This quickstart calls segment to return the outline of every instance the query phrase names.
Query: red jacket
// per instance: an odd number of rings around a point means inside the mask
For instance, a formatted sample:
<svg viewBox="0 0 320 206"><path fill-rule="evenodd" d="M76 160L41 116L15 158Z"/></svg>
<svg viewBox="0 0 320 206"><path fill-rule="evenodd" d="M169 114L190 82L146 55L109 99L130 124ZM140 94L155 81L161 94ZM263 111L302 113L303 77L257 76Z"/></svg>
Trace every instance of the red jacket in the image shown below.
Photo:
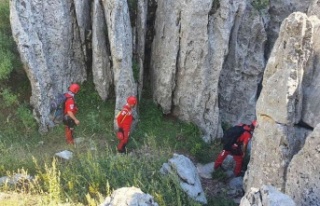
<svg viewBox="0 0 320 206"><path fill-rule="evenodd" d="M65 95L67 98L65 102L64 114L67 114L68 110L69 111L73 112L74 116L77 112L78 110L76 103L75 105L74 95L69 93L66 93Z"/></svg>
<svg viewBox="0 0 320 206"><path fill-rule="evenodd" d="M252 136L251 130L249 126L244 126L244 129L247 131L243 132L243 134L238 138L237 143L240 145L247 145L250 140Z"/></svg>
<svg viewBox="0 0 320 206"><path fill-rule="evenodd" d="M117 123L119 128L122 128L126 130L130 130L133 119L132 113L132 109L127 103L116 117Z"/></svg>

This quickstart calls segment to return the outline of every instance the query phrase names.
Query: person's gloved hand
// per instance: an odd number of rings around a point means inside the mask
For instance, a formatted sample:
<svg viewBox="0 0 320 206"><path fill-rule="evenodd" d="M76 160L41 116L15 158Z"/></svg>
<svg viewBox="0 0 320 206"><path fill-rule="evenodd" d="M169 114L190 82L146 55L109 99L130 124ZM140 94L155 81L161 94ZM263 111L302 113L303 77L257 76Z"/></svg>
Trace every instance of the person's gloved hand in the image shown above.
<svg viewBox="0 0 320 206"><path fill-rule="evenodd" d="M124 137L124 132L122 128L118 128L117 134L117 138L120 140L122 140Z"/></svg>

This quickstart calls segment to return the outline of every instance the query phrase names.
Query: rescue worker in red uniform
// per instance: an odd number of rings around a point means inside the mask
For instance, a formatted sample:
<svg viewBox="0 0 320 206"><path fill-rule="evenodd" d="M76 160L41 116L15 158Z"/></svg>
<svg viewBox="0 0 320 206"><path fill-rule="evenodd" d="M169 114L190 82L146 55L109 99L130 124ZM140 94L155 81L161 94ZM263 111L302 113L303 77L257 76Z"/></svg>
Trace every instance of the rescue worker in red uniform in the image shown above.
<svg viewBox="0 0 320 206"><path fill-rule="evenodd" d="M117 137L119 139L119 143L117 147L118 152L120 153L124 153L126 150L125 148L129 140L130 131L133 120L132 109L136 106L137 102L137 100L135 96L129 96L127 99L127 103L125 104L123 108L120 112L116 117L116 120L118 128Z"/></svg>
<svg viewBox="0 0 320 206"><path fill-rule="evenodd" d="M222 164L225 159L229 154L232 155L235 162L234 174L236 177L241 175L242 164L247 150L247 146L249 142L252 137L252 134L254 130L257 125L257 121L255 120L253 121L252 121L251 125L245 125L241 124L238 126L243 126L243 127L245 131L240 136L237 140L233 147L238 147L236 148L232 148L238 151L240 151L235 154L231 151L228 150L224 148L220 153L217 158L214 164L214 170L217 170ZM239 150L236 149L240 146Z"/></svg>
<svg viewBox="0 0 320 206"><path fill-rule="evenodd" d="M68 144L74 144L73 134L75 125L79 125L80 123L80 121L75 116L78 111L78 108L75 102L74 96L79 92L80 88L80 87L78 84L74 83L70 85L67 93L65 93L65 97L67 98L65 102L64 115L63 123L66 125L65 130L65 134L66 140Z"/></svg>

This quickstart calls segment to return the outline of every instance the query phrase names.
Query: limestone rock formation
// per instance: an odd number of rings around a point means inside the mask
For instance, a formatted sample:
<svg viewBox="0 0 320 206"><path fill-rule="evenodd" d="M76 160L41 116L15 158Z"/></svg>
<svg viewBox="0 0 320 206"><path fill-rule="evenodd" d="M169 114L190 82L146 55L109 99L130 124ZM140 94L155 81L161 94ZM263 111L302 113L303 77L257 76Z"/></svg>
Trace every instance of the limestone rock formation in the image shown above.
<svg viewBox="0 0 320 206"><path fill-rule="evenodd" d="M266 17L270 20L266 23L266 29L268 37L266 55L269 56L270 52L271 52L275 42L277 39L279 35L280 30L280 26L283 20L288 17L291 13L296 12L306 12L308 8L310 2L314 0L307 0L303 1L299 0L270 0L268 6L268 17Z"/></svg>
<svg viewBox="0 0 320 206"><path fill-rule="evenodd" d="M122 107L126 102L126 98L131 95L136 95L137 89L135 81L133 76L132 65L132 32L131 28L129 12L128 8L127 1L123 0L102 0L102 2L104 9L106 21L107 23L108 35L112 60L112 64L114 77L114 83L116 98L116 113L122 109Z"/></svg>
<svg viewBox="0 0 320 206"><path fill-rule="evenodd" d="M298 205L304 206L319 205L320 201L320 182L319 175L320 167L319 163L320 157L320 124L318 124L310 135L306 139L304 147L293 158L289 165L287 173L287 178L286 182L285 189L286 194L290 195L297 204Z"/></svg>
<svg viewBox="0 0 320 206"><path fill-rule="evenodd" d="M90 16L91 8L91 0L83 0L79 1L75 0L74 3L76 16L78 27L79 25L79 30L81 42L82 49L84 54L85 61L87 62L88 58L87 47L88 44L87 43L89 39L91 42L91 34L90 36L91 30L91 14Z"/></svg>
<svg viewBox="0 0 320 206"><path fill-rule="evenodd" d="M267 39L263 21L257 10L248 4L245 9L239 10L236 17L229 45L229 52L222 69L219 82L219 107L222 121L234 125L241 123L250 123L255 117L255 107L258 96L258 86L261 81L265 66L264 53L264 45Z"/></svg>
<svg viewBox="0 0 320 206"><path fill-rule="evenodd" d="M30 81L32 89L32 94L30 102L34 110L34 115L37 119L40 125L39 132L46 132L49 127L54 125L49 116L50 100L59 92L66 92L67 88L71 82L83 82L86 78L86 67L79 32L79 28L75 16L75 9L73 5L70 1L58 1L54 0L42 1L32 1L12 0L10 3L10 18L13 36L16 42L26 72Z"/></svg>
<svg viewBox="0 0 320 206"><path fill-rule="evenodd" d="M169 163L164 163L161 169L160 168L160 172L166 175L173 175L171 174L177 175L182 190L186 192L188 196L194 200L203 204L207 204L207 200L201 184L199 175L197 169L190 159L184 156L185 155L174 154L172 158L167 162Z"/></svg>
<svg viewBox="0 0 320 206"><path fill-rule="evenodd" d="M137 26L137 46L138 62L139 68L138 89L138 94L140 100L141 98L144 78L144 71L145 51L145 46L146 36L147 24L148 4L148 0L138 0L137 11L137 18L136 22Z"/></svg>
<svg viewBox="0 0 320 206"><path fill-rule="evenodd" d="M315 127L320 121L320 98L319 100L320 92L320 80L319 82L320 74L320 37L315 34L319 34L320 30L320 23L319 18L320 18L320 14L318 14L319 17L313 16L309 18L313 21L314 27L313 47L313 51L309 60L306 68L304 72L303 87L303 98L302 117L302 121L312 127ZM320 5L318 9L320 10Z"/></svg>
<svg viewBox="0 0 320 206"><path fill-rule="evenodd" d="M158 206L158 203L155 202L153 197L151 195L143 193L139 188L133 187L124 187L116 190L109 196L105 199L105 201L99 206L117 206L115 205L121 206L125 206L123 205L130 206Z"/></svg>
<svg viewBox="0 0 320 206"><path fill-rule="evenodd" d="M294 201L287 195L282 193L275 188L270 185L264 185L259 189L255 188L251 188L245 195L241 200L240 205L241 206L294 206L296 205Z"/></svg>
<svg viewBox="0 0 320 206"><path fill-rule="evenodd" d="M309 18L305 13L295 12L285 19L281 26L279 37L275 44L267 64L263 79L263 88L257 103L257 113L259 125L256 129L254 134L251 157L248 170L245 177L246 189L253 187L259 188L264 184L271 184L279 190L283 192L299 190L292 183L289 189L287 181L290 170L288 168L289 164L297 164L294 156L301 153L300 150L304 151L310 149L305 140L310 131L302 127L306 110L302 105L308 105L318 104L305 97L305 83L312 83L314 74L309 72L310 62L315 61L314 55L319 54L317 50L318 46L319 36L317 32L319 28L319 19L314 16ZM308 109L309 115L318 116L319 112L312 109ZM294 201L296 196L300 192L290 194ZM312 173L318 171L315 167L307 172ZM318 91L315 86L315 91Z"/></svg>
<svg viewBox="0 0 320 206"><path fill-rule="evenodd" d="M99 0L95 0L93 3L92 14L92 54L93 52L92 59L92 67L93 79L96 89L102 100L106 100L108 97L110 92L110 88L113 82L113 74L111 66L111 58L108 39L107 30L106 20L105 20L103 8Z"/></svg>
<svg viewBox="0 0 320 206"><path fill-rule="evenodd" d="M218 104L218 84L220 72L223 66L224 60L228 52L228 47L231 33L237 18L238 13L243 13L246 6L246 1L242 0L232 1L221 0L220 2L204 1L189 1L187 4L182 1L159 1L157 11L155 25L155 34L152 51L152 74L153 95L155 102L161 106L164 113L168 113L172 112L182 120L195 123L203 132L205 142L222 136Z"/></svg>

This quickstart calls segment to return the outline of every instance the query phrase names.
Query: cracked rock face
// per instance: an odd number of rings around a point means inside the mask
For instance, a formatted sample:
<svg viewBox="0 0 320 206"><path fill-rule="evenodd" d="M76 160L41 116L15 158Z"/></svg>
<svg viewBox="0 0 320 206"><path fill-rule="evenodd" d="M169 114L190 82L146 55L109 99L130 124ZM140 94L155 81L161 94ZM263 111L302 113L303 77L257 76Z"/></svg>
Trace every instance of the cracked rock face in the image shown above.
<svg viewBox="0 0 320 206"><path fill-rule="evenodd" d="M70 1L51 0L45 1L36 0L30 1L12 0L10 3L10 18L13 36L17 44L18 49L32 88L32 94L30 102L34 109L34 115L37 119L40 125L40 132L46 132L49 126L54 126L49 116L49 109L50 101L57 93L66 91L71 82L83 82L86 78L86 68L79 30L75 16L75 9L73 5Z"/></svg>
<svg viewBox="0 0 320 206"><path fill-rule="evenodd" d="M316 110L318 102L307 91L311 88L314 93L318 93L319 89L315 80L317 76L317 65L313 63L317 61L319 36L318 34L320 20L315 16L308 17L305 13L295 12L285 19L281 26L279 37L275 44L267 64L263 79L263 88L257 103L257 113L259 125L254 132L251 158L245 178L246 189L253 187L259 188L264 184L271 184L279 190L291 196L294 201L299 205L311 205L315 202L319 202L320 198L318 190L318 180L313 177L318 175L319 169L312 162L319 161L319 157L317 149L318 129L318 125L311 134L310 129L316 125L316 119L319 114L319 110ZM307 128L301 127L305 125L309 126Z"/></svg>
<svg viewBox="0 0 320 206"><path fill-rule="evenodd" d="M111 53L114 78L114 83L116 98L116 115L122 108L122 107L126 102L127 97L131 95L136 95L137 89L135 81L133 77L132 64L132 33L131 29L129 12L128 7L126 1L120 0L102 0L102 2L104 9L108 32L108 36L110 45L110 51Z"/></svg>
<svg viewBox="0 0 320 206"><path fill-rule="evenodd" d="M256 114L256 110L255 110L258 92L258 86L261 81L265 67L264 52L265 48L264 46L267 39L263 21L257 10L247 4L245 9L238 12L232 32L229 47L229 52L224 63L219 80L219 107L222 121L234 125L241 123L246 123L248 124L255 119Z"/></svg>

